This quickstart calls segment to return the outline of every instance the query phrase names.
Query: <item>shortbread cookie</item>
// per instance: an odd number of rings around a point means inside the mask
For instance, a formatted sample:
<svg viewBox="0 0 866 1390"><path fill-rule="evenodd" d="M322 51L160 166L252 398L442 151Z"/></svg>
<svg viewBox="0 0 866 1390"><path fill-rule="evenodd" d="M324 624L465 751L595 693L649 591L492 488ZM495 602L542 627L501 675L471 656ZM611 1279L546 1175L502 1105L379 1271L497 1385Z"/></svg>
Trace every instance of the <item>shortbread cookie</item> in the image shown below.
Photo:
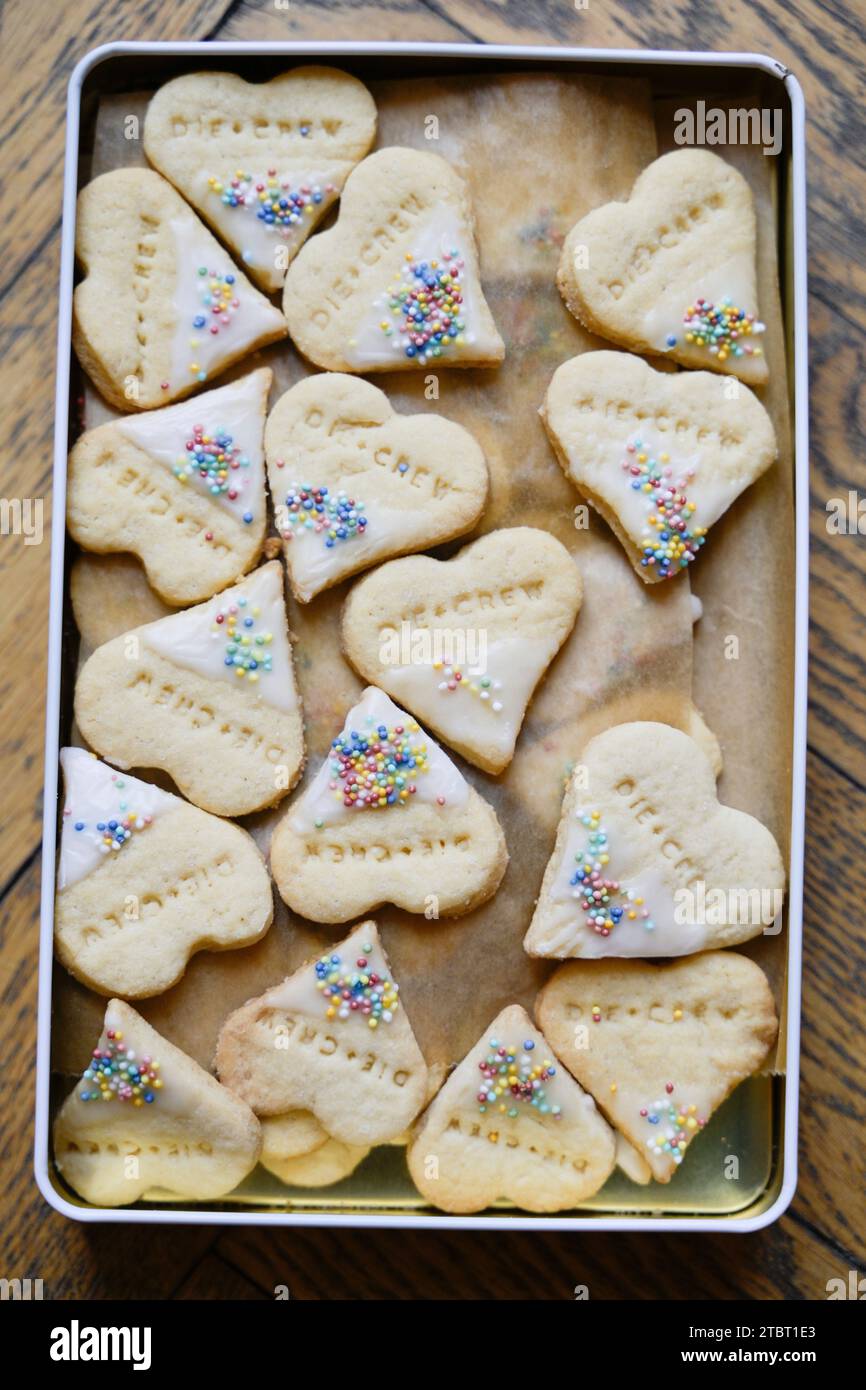
<svg viewBox="0 0 866 1390"><path fill-rule="evenodd" d="M79 651L83 658L85 649L92 649L129 630L131 618L136 627L171 614L173 608L161 599L148 584L143 566L132 553L99 554L83 551L76 555L70 570L69 591L73 615L81 640Z"/></svg>
<svg viewBox="0 0 866 1390"><path fill-rule="evenodd" d="M279 801L300 777L304 758L302 713L295 685L279 562L270 562L208 602L128 632L98 648L80 671L75 694L76 721L88 744L120 767L156 767L168 772L185 796L205 809L226 816L243 815Z"/></svg>
<svg viewBox="0 0 866 1390"><path fill-rule="evenodd" d="M654 370L641 359L626 353L602 351L583 354L562 364L552 378L542 413L550 440L565 473L613 529L640 577L648 583L672 578L690 566L705 545L710 528L778 456L774 427L766 410L748 388L737 384L735 394L709 372L679 373Z"/></svg>
<svg viewBox="0 0 866 1390"><path fill-rule="evenodd" d="M757 965L738 953L716 951L660 966L640 961L573 962L558 969L539 996L535 1016L554 1049L581 1084L591 1092L613 1125L644 1155L657 1182L668 1182L711 1115L736 1086L762 1065L778 1031L775 1005L766 977Z"/></svg>
<svg viewBox="0 0 866 1390"><path fill-rule="evenodd" d="M564 244L557 280L568 308L589 330L635 351L664 354L685 365L732 374L751 384L762 385L769 378L762 347L764 327L758 317L756 274L756 219L752 192L746 180L732 165L706 150L681 149L657 159L640 175L627 202L611 202L593 210L575 225Z"/></svg>
<svg viewBox="0 0 866 1390"><path fill-rule="evenodd" d="M369 383L343 373L310 375L283 395L269 416L265 436L269 476L278 530L283 537L290 580L296 597L303 603L342 579L381 560L436 545L473 528L487 498L488 476L483 452L471 434L459 425L437 414L400 415L393 411L385 393Z"/></svg>
<svg viewBox="0 0 866 1390"><path fill-rule="evenodd" d="M273 1154L264 1145L261 1157L262 1166L266 1168L287 1185L308 1188L328 1187L351 1175L371 1150L368 1146L354 1146L332 1138L326 1138L324 1143L311 1152L293 1157L283 1158Z"/></svg>
<svg viewBox="0 0 866 1390"><path fill-rule="evenodd" d="M169 183L151 170L123 168L101 175L83 189L78 200L76 254L86 273L73 297L73 344L80 362L104 397L121 410L150 409L184 397L256 348L286 336L286 324L282 315L247 279Z"/></svg>
<svg viewBox="0 0 866 1390"><path fill-rule="evenodd" d="M126 417L89 431L79 439L68 458L67 523L74 540L87 549L99 552L130 551L142 558L150 584L168 602L179 606L206 599L250 569L261 553L266 527L263 434L272 371L263 369L183 403L142 416Z"/></svg>
<svg viewBox="0 0 866 1390"><path fill-rule="evenodd" d="M760 934L775 921L784 901L785 871L779 848L770 831L750 815L719 803L712 768L701 747L679 729L652 721L618 725L593 738L580 754L566 792L555 845L524 944L530 955L561 958L677 956L740 943Z"/></svg>
<svg viewBox="0 0 866 1390"><path fill-rule="evenodd" d="M160 1035L126 1003L112 999L106 1008L104 1028L87 1070L60 1110L54 1125L54 1153L57 1169L73 1189L88 1202L101 1206L125 1206L145 1195L154 1199L167 1195L200 1201L212 1200L231 1192L256 1165L261 1145L260 1125L247 1105L220 1084L187 1055Z"/></svg>
<svg viewBox="0 0 866 1390"><path fill-rule="evenodd" d="M274 832L270 852L271 871L283 900L298 914L321 923L345 922L388 901L412 913L427 913L431 918L461 916L494 895L509 861L503 833L493 808L473 789L437 743L380 690L370 686L346 718L315 778L289 808Z"/></svg>
<svg viewBox="0 0 866 1390"><path fill-rule="evenodd" d="M381 567L352 588L343 613L342 638L347 657L362 676L391 694L467 759L490 772L499 773L511 761L526 709L537 685L575 623L582 596L581 575L565 547L546 531L522 527L491 532L444 562L428 557L401 559Z"/></svg>
<svg viewBox="0 0 866 1390"><path fill-rule="evenodd" d="M201 949L223 950L252 944L267 932L274 912L271 885L262 855L251 837L239 827L214 817L153 785L112 769L82 749L69 747L61 751L65 788L55 912L55 947L60 960L72 974L100 994L139 998L159 994L181 978L190 957Z"/></svg>
<svg viewBox="0 0 866 1390"><path fill-rule="evenodd" d="M432 153L397 147L378 151L358 165L346 182L336 225L303 247L286 275L283 305L291 336L299 350L316 365L335 371L364 372L438 366L495 366L504 358L504 346L482 292L476 248L473 216L466 184L445 160Z"/></svg>
<svg viewBox="0 0 866 1390"><path fill-rule="evenodd" d="M267 1167L309 1154L321 1147L329 1140L328 1133L309 1110L294 1109L280 1115L268 1116L260 1118L263 1139L261 1162Z"/></svg>
<svg viewBox="0 0 866 1390"><path fill-rule="evenodd" d="M299 67L263 83L250 84L235 74L212 71L185 74L163 85L150 102L144 125L144 150L151 163L168 178L210 224L262 289L273 291L281 288L289 262L339 194L349 172L371 147L376 130L376 108L370 93L358 79L330 67Z"/></svg>
<svg viewBox="0 0 866 1390"><path fill-rule="evenodd" d="M594 1102L561 1067L546 1040L519 1005L505 1007L446 1082L425 1113L407 1151L408 1168L419 1191L435 1207L459 1214L481 1210L503 1199L529 1211L548 1212L571 1208L591 1197L604 1184L615 1164L615 1135L598 1112Z"/></svg>
<svg viewBox="0 0 866 1390"><path fill-rule="evenodd" d="M355 928L347 938L267 992L233 1012L222 1026L214 1063L221 1081L264 1117L299 1108L310 1111L332 1137L352 1146L369 1146L385 1142L408 1126L424 1104L427 1092L427 1070L373 922L367 920Z"/></svg>

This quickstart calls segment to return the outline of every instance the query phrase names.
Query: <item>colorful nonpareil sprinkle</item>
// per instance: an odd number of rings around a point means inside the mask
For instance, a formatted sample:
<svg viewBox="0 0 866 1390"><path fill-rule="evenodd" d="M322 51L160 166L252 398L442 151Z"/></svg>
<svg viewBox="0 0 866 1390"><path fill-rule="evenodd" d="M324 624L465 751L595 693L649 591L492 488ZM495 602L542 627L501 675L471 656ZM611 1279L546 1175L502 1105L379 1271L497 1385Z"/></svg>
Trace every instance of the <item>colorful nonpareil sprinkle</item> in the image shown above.
<svg viewBox="0 0 866 1390"><path fill-rule="evenodd" d="M87 1088L78 1092L81 1101L113 1101L130 1102L137 1107L154 1102L163 1084L160 1074L160 1063L145 1054L138 1058L135 1052L123 1044L123 1033L119 1030L108 1030L106 1047L93 1050L92 1059L82 1077L82 1082L87 1083Z"/></svg>
<svg viewBox="0 0 866 1390"><path fill-rule="evenodd" d="M221 427L207 432L204 426L195 424L190 438L185 441L185 453L179 456L173 470L175 477L182 483L192 480L214 496L224 497L232 503L240 498L249 476L250 460L234 443L233 436ZM246 512L243 519L248 523L252 521L252 513Z"/></svg>
<svg viewBox="0 0 866 1390"><path fill-rule="evenodd" d="M671 578L689 565L705 543L707 531L693 522L696 505L687 497L686 488L694 476L695 469L689 469L677 478L667 453L659 453L657 460L639 440L628 444L622 466L632 489L645 497L647 513L641 544L642 554L640 563L644 567L653 567L662 578Z"/></svg>
<svg viewBox="0 0 866 1390"><path fill-rule="evenodd" d="M407 804L416 791L416 778L429 771L427 745L417 737L420 732L418 724L408 718L406 723L389 727L382 723L365 732L346 730L333 741L330 756L331 779L328 785L344 806L359 809L383 809L391 806Z"/></svg>
<svg viewBox="0 0 866 1390"><path fill-rule="evenodd" d="M461 691L471 694L482 702L488 709L497 714L503 710L503 704L498 695L502 688L502 682L485 675L481 675L471 671L465 674L459 666L446 664L441 661L434 661L433 666L434 671L442 673L438 685L438 690L444 694L449 694Z"/></svg>
<svg viewBox="0 0 866 1390"><path fill-rule="evenodd" d="M668 1082L665 1087L666 1097L639 1109L639 1115L654 1129L646 1140L646 1145L655 1155L670 1154L675 1164L681 1163L688 1144L706 1124L706 1119L698 1116L696 1104L680 1105L670 1097L675 1089L674 1083Z"/></svg>
<svg viewBox="0 0 866 1390"><path fill-rule="evenodd" d="M390 1023L399 1006L397 984L388 977L379 974L370 968L371 944L363 944L361 955L357 957L354 967L344 965L339 954L325 954L315 965L316 985L328 1002L326 1018L344 1021L355 1015L366 1019L369 1028L374 1029L381 1023Z"/></svg>
<svg viewBox="0 0 866 1390"><path fill-rule="evenodd" d="M73 822L75 832L97 836L99 851L104 854L122 849L130 840L134 832L146 829L152 822L152 815L143 815L130 809L124 796L125 780L117 773L111 775L111 781L118 794L117 808L110 816L106 814L105 818L91 824L79 819ZM65 807L63 814L65 818L72 817L72 807Z"/></svg>
<svg viewBox="0 0 866 1390"><path fill-rule="evenodd" d="M327 487L292 483L288 489L284 507L280 509L281 534L285 540L308 533L322 536L324 547L328 548L363 535L369 525L364 503L351 497L344 490L332 495Z"/></svg>
<svg viewBox="0 0 866 1390"><path fill-rule="evenodd" d="M193 335L188 339L193 358L188 369L198 380L205 381L207 373L196 359L196 351L201 345L201 335L205 333L215 338L230 323L241 305L235 290L236 277L233 273L210 270L205 266L199 266L195 272L197 293L200 303L200 310L192 320Z"/></svg>
<svg viewBox="0 0 866 1390"><path fill-rule="evenodd" d="M278 176L276 169L271 167L266 174L255 176L239 168L231 178L222 180L212 176L208 180L209 190L228 208L245 210L254 214L263 225L284 239L288 239L306 217L310 217L322 202L336 193L336 186L328 181L325 185L299 177ZM301 134L309 132L302 127Z"/></svg>
<svg viewBox="0 0 866 1390"><path fill-rule="evenodd" d="M550 1104L546 1085L556 1076L556 1069L550 1058L535 1062L532 1055L536 1044L530 1039L519 1045L502 1043L491 1037L487 1056L479 1064L482 1079L477 1097L480 1112L485 1114L490 1107L512 1118L519 1116L519 1104L529 1105L540 1113L558 1117L562 1113L559 1105Z"/></svg>
<svg viewBox="0 0 866 1390"><path fill-rule="evenodd" d="M261 675L268 674L272 671L272 657L271 653L272 633L268 631L256 631L256 625L261 613L259 605L251 605L245 596L239 595L236 601L219 609L214 618L212 634L225 641L224 665L234 669L236 676L255 684Z"/></svg>
<svg viewBox="0 0 866 1390"><path fill-rule="evenodd" d="M683 318L685 342L697 346L704 347L722 363L730 357L761 356L763 351L757 344L742 341L766 332L766 326L752 315L738 308L728 296L716 304L701 297L687 308ZM677 345L677 335L669 334L666 341L667 348Z"/></svg>
<svg viewBox="0 0 866 1390"><path fill-rule="evenodd" d="M379 325L383 334L394 339L395 348L406 356L422 363L441 356L448 348L463 342L465 308L462 279L465 264L457 249L453 248L436 259L422 260L407 252L401 276L387 289L387 304L392 319L382 318Z"/></svg>
<svg viewBox="0 0 866 1390"><path fill-rule="evenodd" d="M609 844L606 830L602 824L600 811L579 808L575 815L588 832L584 849L575 856L576 868L569 881L585 914L587 928L606 938L622 920L640 922L646 930L653 931L655 926L642 897L628 890L623 891L618 881L607 876L606 869L609 862Z"/></svg>

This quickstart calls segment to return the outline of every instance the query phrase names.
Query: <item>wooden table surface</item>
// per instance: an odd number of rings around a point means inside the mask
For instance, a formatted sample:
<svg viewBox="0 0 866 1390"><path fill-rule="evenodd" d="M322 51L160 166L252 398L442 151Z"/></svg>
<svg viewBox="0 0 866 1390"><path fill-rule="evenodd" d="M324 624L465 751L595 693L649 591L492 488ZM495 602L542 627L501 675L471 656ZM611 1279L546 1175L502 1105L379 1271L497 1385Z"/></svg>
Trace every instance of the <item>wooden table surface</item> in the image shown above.
<svg viewBox="0 0 866 1390"><path fill-rule="evenodd" d="M866 888L866 551L861 536L828 531L826 503L864 485L862 380L866 307L862 10L829 0L731 0L725 6L597 0L580 9L569 0L289 0L155 0L7 0L3 13L2 125L7 180L0 274L3 393L3 497L45 498L45 540L29 546L16 534L0 537L3 786L0 888L2 922L0 1044L3 1114L0 1276L41 1278L50 1298L262 1298L288 1283L293 1298L571 1298L575 1283L588 1284L591 1298L823 1299L827 1280L864 1266L864 1125L866 1117L863 893ZM749 1237L713 1236L426 1233L87 1228L68 1222L44 1204L32 1176L32 1067L35 1031L43 726L57 280L66 81L75 62L95 45L122 39L334 39L357 38L759 51L785 61L804 87L809 119L812 424L812 615L800 1185L792 1208L774 1227Z"/></svg>

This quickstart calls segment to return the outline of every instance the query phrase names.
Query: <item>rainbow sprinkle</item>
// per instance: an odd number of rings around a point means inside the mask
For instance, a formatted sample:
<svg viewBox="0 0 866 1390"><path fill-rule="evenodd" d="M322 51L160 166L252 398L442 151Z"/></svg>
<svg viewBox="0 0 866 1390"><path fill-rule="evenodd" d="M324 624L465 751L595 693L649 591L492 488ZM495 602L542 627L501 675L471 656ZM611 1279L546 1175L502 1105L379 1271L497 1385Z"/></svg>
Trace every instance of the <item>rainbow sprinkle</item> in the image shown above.
<svg viewBox="0 0 866 1390"><path fill-rule="evenodd" d="M412 719L405 724L399 724L391 728L382 723L365 734L354 730L343 731L332 743L330 788L346 807L358 809L382 809L396 805L406 805L416 790L415 778L429 771L427 746L417 738L419 727Z"/></svg>
<svg viewBox="0 0 866 1390"><path fill-rule="evenodd" d="M239 498L247 480L242 471L250 468L250 460L234 443L232 436L222 427L207 433L202 425L194 425L191 437L185 443L185 454L179 457L173 469L174 476L183 484L191 479L202 484L213 496L223 496L233 502ZM243 518L246 523L253 522L252 512L245 512Z"/></svg>
<svg viewBox="0 0 866 1390"><path fill-rule="evenodd" d="M661 578L671 578L691 563L706 540L707 530L692 523L697 504L689 501L685 489L694 476L694 469L688 469L684 475L675 479L668 454L662 452L656 461L638 440L626 446L627 457L622 461L622 468L629 476L629 484L632 490L640 492L646 497L647 519L642 534L642 567L654 567Z"/></svg>
<svg viewBox="0 0 866 1390"><path fill-rule="evenodd" d="M261 674L269 674L272 669L272 656L269 648L273 638L270 632L254 632L261 611L258 605L249 606L247 598L242 595L235 602L220 609L215 615L212 633L225 639L224 665L233 669L239 678L245 678L251 683L256 683Z"/></svg>
<svg viewBox="0 0 866 1390"><path fill-rule="evenodd" d="M94 829L100 834L99 851L104 854L122 849L130 840L134 832L145 829L152 824L152 815L142 815L129 809L126 801L121 797L118 803L118 814L114 817L96 822ZM112 774L111 780L118 793L122 793L126 782L117 774ZM88 829L87 822L77 819L73 824L75 832L82 833ZM63 813L65 818L71 815L71 808L65 807Z"/></svg>
<svg viewBox="0 0 866 1390"><path fill-rule="evenodd" d="M323 543L326 548L333 548L336 544L363 536L369 524L364 503L350 497L343 490L332 496L327 487L292 483L289 488L280 519L286 522L280 533L286 541L305 532L323 536Z"/></svg>
<svg viewBox="0 0 866 1390"><path fill-rule="evenodd" d="M363 944L361 955L356 959L355 968L345 968L339 954L324 955L315 963L316 986L324 995L328 1003L326 1018L345 1021L354 1014L366 1019L369 1029L376 1029L380 1023L391 1023L398 1006L398 985L387 976L381 976L369 968L369 957L372 951L372 944Z"/></svg>
<svg viewBox="0 0 866 1390"><path fill-rule="evenodd" d="M628 890L623 892L618 881L605 876L604 870L609 861L607 832L602 824L600 811L579 809L575 814L588 831L585 848L574 857L578 867L569 880L585 914L587 928L606 938L624 917L629 921L641 920L646 930L651 931L656 927L642 898Z"/></svg>
<svg viewBox="0 0 866 1390"><path fill-rule="evenodd" d="M477 1098L480 1113L486 1113L489 1107L494 1107L500 1112L514 1119L520 1113L516 1102L530 1105L540 1113L560 1117L561 1106L550 1104L545 1086L556 1074L556 1069L550 1059L535 1063L531 1055L535 1048L534 1040L526 1040L519 1046L512 1044L502 1044L492 1037L489 1041L490 1052L479 1064L482 1079Z"/></svg>
<svg viewBox="0 0 866 1390"><path fill-rule="evenodd" d="M717 305L701 297L687 308L683 318L685 342L695 346L704 347L722 363L730 357L762 356L762 348L740 340L764 333L767 327L753 316L735 306L730 297L725 297ZM677 345L677 337L671 333L665 341L668 349Z"/></svg>
<svg viewBox="0 0 866 1390"><path fill-rule="evenodd" d="M235 290L236 276L230 272L209 271L206 265L196 269L196 286L202 310L193 317L192 326L197 333L206 329L211 336L217 336L222 327L229 325L240 306ZM188 369L201 381L205 380L207 374L197 361L192 361ZM201 339L195 335L188 340L193 351L201 345Z"/></svg>
<svg viewBox="0 0 866 1390"><path fill-rule="evenodd" d="M445 694L461 691L466 691L476 697L485 704L486 708L497 714L503 710L503 702L495 695L502 689L502 682L487 676L473 676L471 672L467 676L457 665L447 665L441 661L434 661L433 670L442 672L442 678L438 683L438 690Z"/></svg>
<svg viewBox="0 0 866 1390"><path fill-rule="evenodd" d="M442 253L441 259L426 261L418 259L413 253L407 253L401 277L387 289L388 304L392 317L397 319L398 346L406 356L425 364L430 358L438 358L448 348L462 343L465 323L462 317L465 305L461 277L465 264L457 249ZM384 317L379 326L384 335L393 337L396 326Z"/></svg>
<svg viewBox="0 0 866 1390"><path fill-rule="evenodd" d="M639 1114L647 1123L655 1128L655 1132L646 1139L646 1146L655 1155L670 1154L677 1165L681 1163L688 1144L707 1123L706 1119L698 1116L696 1105L681 1105L669 1098L676 1087L669 1081L665 1088L667 1097L640 1109Z"/></svg>
<svg viewBox="0 0 866 1390"><path fill-rule="evenodd" d="M284 239L289 238L306 216L311 216L327 195L333 195L337 192L335 184L299 183L294 189L290 177L279 178L275 169L271 167L265 175L255 176L241 169L237 170L233 178L222 180L212 176L208 180L208 188L226 207L254 212L256 217L267 228Z"/></svg>
<svg viewBox="0 0 866 1390"><path fill-rule="evenodd" d="M123 1035L121 1031L108 1029L106 1048L94 1049L91 1062L83 1073L82 1082L94 1083L92 1089L79 1091L81 1101L113 1101L130 1102L137 1107L154 1102L157 1098L155 1093L164 1086L160 1074L160 1063L147 1055L137 1058L134 1051L122 1045Z"/></svg>

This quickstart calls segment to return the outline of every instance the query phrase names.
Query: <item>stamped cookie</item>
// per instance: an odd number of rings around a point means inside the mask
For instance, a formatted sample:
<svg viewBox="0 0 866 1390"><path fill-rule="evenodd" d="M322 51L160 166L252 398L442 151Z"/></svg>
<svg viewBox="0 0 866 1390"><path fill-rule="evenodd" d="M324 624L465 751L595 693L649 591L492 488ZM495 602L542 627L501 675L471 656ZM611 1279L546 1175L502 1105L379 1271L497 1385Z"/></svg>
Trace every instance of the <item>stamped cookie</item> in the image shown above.
<svg viewBox="0 0 866 1390"><path fill-rule="evenodd" d="M562 364L552 378L542 412L548 434L565 473L613 529L640 577L648 583L673 578L691 565L707 542L708 532L741 493L768 469L778 455L775 434L768 412L747 387L739 386L733 398L722 381L707 372L681 373L654 370L640 358L621 352L600 351L583 354Z"/></svg>
<svg viewBox="0 0 866 1390"><path fill-rule="evenodd" d="M769 378L761 339L765 327L758 318L756 271L756 221L753 197L746 179L725 160L705 150L683 149L659 157L641 173L627 202L611 202L593 210L574 226L564 243L557 281L568 308L589 330L635 351L667 355L684 365L732 374L751 384L760 386Z"/></svg>
<svg viewBox="0 0 866 1390"><path fill-rule="evenodd" d="M181 978L190 957L202 948L222 950L250 945L266 933L273 916L272 886L261 854L252 838L239 827L208 814L157 787L107 766L82 749L69 747L60 752L65 786L55 913L55 947L60 960L72 974L100 994L137 998L159 994Z"/></svg>
<svg viewBox="0 0 866 1390"><path fill-rule="evenodd" d="M565 547L550 534L534 528L520 527L490 532L445 562L426 557L402 559L382 566L351 589L343 612L342 639L347 657L360 674L400 701L464 757L491 773L499 773L511 761L526 709L539 681L573 627L583 598L580 572Z"/></svg>
<svg viewBox="0 0 866 1390"><path fill-rule="evenodd" d="M132 552L142 558L150 584L169 604L184 605L206 599L250 569L261 553L266 527L263 435L272 371L262 368L241 379L180 404L108 423L83 434L69 455L67 493L67 523L72 536L82 547L95 552Z"/></svg>
<svg viewBox="0 0 866 1390"><path fill-rule="evenodd" d="M269 476L278 530L284 539L287 568L295 596L304 603L325 588L381 560L441 543L472 528L483 510L488 488L487 466L481 449L467 429L437 414L400 415L393 411L385 393L362 379L338 373L308 376L283 395L268 418L265 437Z"/></svg>
<svg viewBox="0 0 866 1390"><path fill-rule="evenodd" d="M271 871L283 900L298 914L321 923L345 922L386 902L431 918L461 916L494 895L509 861L503 833L493 808L475 791L436 742L380 690L370 686L346 718L315 778L292 804L274 832L270 852Z"/></svg>
<svg viewBox="0 0 866 1390"><path fill-rule="evenodd" d="M350 171L372 146L376 127L376 107L365 85L349 74L328 67L299 67L263 83L249 83L235 74L212 71L185 74L164 84L150 101L144 125L144 150L152 165L170 180L213 228L253 278L267 292L281 288L289 262L339 194Z"/></svg>
<svg viewBox="0 0 866 1390"><path fill-rule="evenodd" d="M264 1117L299 1108L310 1111L333 1138L358 1148L388 1141L412 1123L427 1095L427 1070L373 922L358 925L347 938L267 992L233 1012L222 1026L214 1062L221 1081Z"/></svg>
<svg viewBox="0 0 866 1390"><path fill-rule="evenodd" d="M661 966L639 961L574 962L559 968L541 992L535 1009L538 1021L554 1050L582 1085L591 1092L613 1125L644 1155L657 1182L668 1182L715 1110L742 1080L761 1067L777 1034L777 1020L773 998L763 971L746 957L733 952L712 952Z"/></svg>
<svg viewBox="0 0 866 1390"><path fill-rule="evenodd" d="M668 725L648 721L618 725L593 738L581 753L567 789L555 844L524 945L530 955L557 958L678 956L744 942L771 926L784 905L785 873L779 848L770 831L750 815L718 802L713 770L703 750L686 734Z"/></svg>
<svg viewBox="0 0 866 1390"><path fill-rule="evenodd" d="M280 564L272 561L208 602L128 632L98 648L81 669L76 687L75 714L79 728L91 747L120 767L154 767L168 772L184 795L206 810L225 816L243 815L279 801L300 777L304 758L302 713L294 679Z"/></svg>
<svg viewBox="0 0 866 1390"><path fill-rule="evenodd" d="M558 1062L546 1039L519 1005L505 1007L446 1082L425 1113L407 1151L408 1168L419 1191L434 1207L454 1213L476 1212L505 1199L528 1211L547 1212L570 1208L586 1200L602 1187L615 1165L615 1136L589 1097Z"/></svg>
<svg viewBox="0 0 866 1390"><path fill-rule="evenodd" d="M316 365L333 371L365 372L439 366L496 366L504 358L504 346L482 292L475 240L474 219L466 185L453 168L439 155L397 147L378 151L358 165L346 182L336 225L305 245L292 263L286 276L283 305L292 339L301 352Z"/></svg>
<svg viewBox="0 0 866 1390"><path fill-rule="evenodd" d="M59 1111L54 1126L54 1157L59 1173L82 1198L97 1206L124 1206L143 1196L166 1194L201 1201L216 1199L233 1190L256 1165L261 1145L260 1125L247 1105L220 1084L187 1055L160 1035L127 1004L112 999L107 1006L103 1031L88 1068Z"/></svg>
<svg viewBox="0 0 866 1390"><path fill-rule="evenodd" d="M123 167L95 178L78 196L76 255L86 274L73 293L73 344L80 362L105 398L121 410L151 409L188 395L246 354L287 334L283 316L248 280L169 183L151 170Z"/></svg>

